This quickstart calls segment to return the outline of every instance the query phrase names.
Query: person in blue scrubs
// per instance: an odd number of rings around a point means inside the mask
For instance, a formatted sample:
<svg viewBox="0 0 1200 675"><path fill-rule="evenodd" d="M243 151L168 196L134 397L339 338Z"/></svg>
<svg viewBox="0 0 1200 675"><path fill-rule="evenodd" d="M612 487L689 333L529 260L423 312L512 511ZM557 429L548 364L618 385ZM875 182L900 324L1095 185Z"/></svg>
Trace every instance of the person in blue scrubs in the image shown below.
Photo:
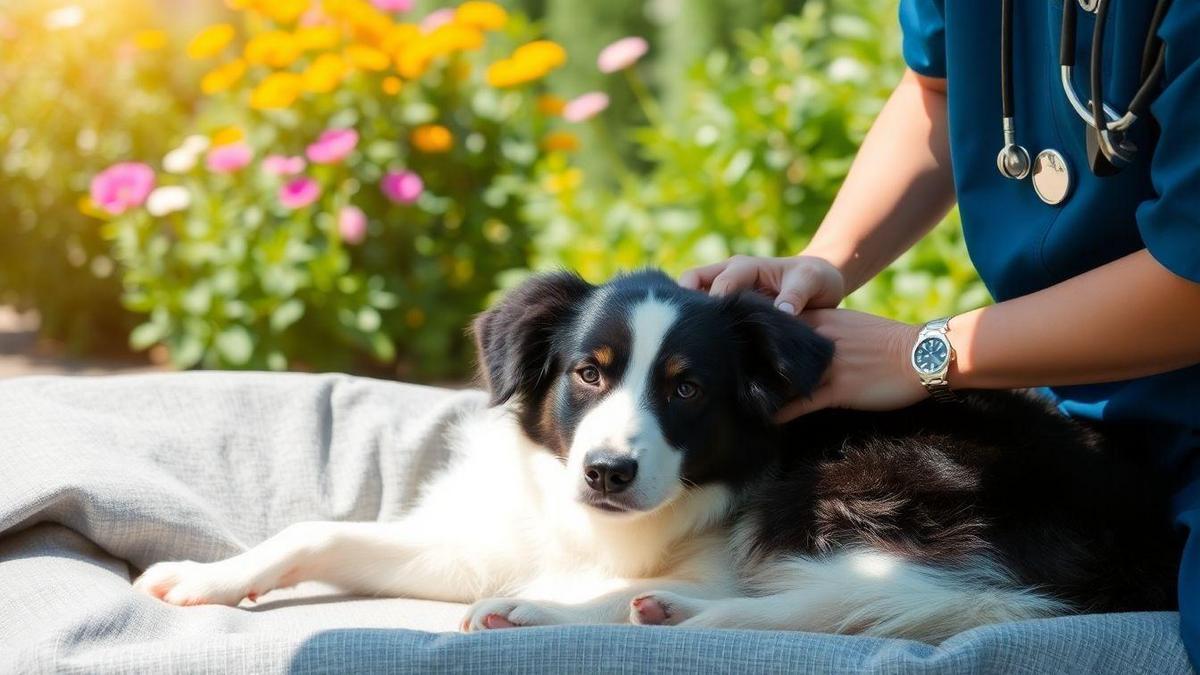
<svg viewBox="0 0 1200 675"><path fill-rule="evenodd" d="M720 295L748 287L773 294L777 308L797 315L837 343L837 356L828 379L810 400L796 401L785 412L784 419L822 408L895 409L931 395L910 361L921 327L833 307L912 245L958 203L970 256L997 303L950 319L944 334L955 354L944 377L950 389L1046 387L1063 412L1138 438L1154 461L1174 480L1173 519L1186 540L1179 579L1181 630L1192 664L1200 664L1200 2L1175 1L1157 22L1151 0L1111 0L1103 40L1102 99L1120 115L1144 80L1143 55L1148 33L1157 36L1164 57L1148 112L1128 131L1136 150L1130 163L1113 176L1093 174L1085 121L1073 110L1060 80L1060 45L1064 4L1080 0L1013 0L1010 34L1014 140L1035 155L1045 148L1058 151L1071 182L1057 203L1042 201L1030 177L1010 178L998 172L997 153L1006 143L1002 130L1002 0L900 0L907 72L871 129L832 208L808 247L797 256L782 258L739 257L684 273L681 284ZM1077 11L1074 85L1087 106L1095 15Z"/></svg>

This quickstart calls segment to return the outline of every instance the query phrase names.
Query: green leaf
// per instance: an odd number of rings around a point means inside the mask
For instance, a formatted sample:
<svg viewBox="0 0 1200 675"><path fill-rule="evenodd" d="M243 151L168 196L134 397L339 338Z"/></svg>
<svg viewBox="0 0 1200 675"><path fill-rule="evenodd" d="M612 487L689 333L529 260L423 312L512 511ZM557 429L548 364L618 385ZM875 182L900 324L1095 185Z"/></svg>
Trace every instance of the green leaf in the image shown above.
<svg viewBox="0 0 1200 675"><path fill-rule="evenodd" d="M382 322L381 316L377 310L372 307L367 306L360 309L357 314L357 328L365 333L371 333L379 329Z"/></svg>
<svg viewBox="0 0 1200 675"><path fill-rule="evenodd" d="M153 321L149 321L138 326L132 330L129 339L129 343L132 349L139 351L143 350L162 340L166 333L166 328L161 324Z"/></svg>
<svg viewBox="0 0 1200 675"><path fill-rule="evenodd" d="M277 333L282 332L292 325L302 317L305 311L305 305L301 300L293 298L278 306L272 313L270 319L270 324L271 330Z"/></svg>
<svg viewBox="0 0 1200 675"><path fill-rule="evenodd" d="M251 334L243 325L233 325L217 335L215 342L216 349L221 358L230 364L236 366L245 365L251 358L254 348L254 340Z"/></svg>
<svg viewBox="0 0 1200 675"><path fill-rule="evenodd" d="M171 364L178 369L187 369L196 365L204 355L205 346L198 336L190 333L186 333L180 337L170 349Z"/></svg>

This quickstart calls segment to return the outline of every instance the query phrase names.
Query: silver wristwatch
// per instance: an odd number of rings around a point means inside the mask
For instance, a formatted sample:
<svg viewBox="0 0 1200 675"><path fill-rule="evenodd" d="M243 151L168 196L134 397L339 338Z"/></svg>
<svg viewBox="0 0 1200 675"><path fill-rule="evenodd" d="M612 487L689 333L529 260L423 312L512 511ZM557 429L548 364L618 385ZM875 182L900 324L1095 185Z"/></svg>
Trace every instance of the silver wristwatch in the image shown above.
<svg viewBox="0 0 1200 675"><path fill-rule="evenodd" d="M911 355L911 364L922 384L934 399L940 402L954 402L958 400L950 386L947 376L951 364L955 357L955 352L947 334L949 317L929 321L919 333Z"/></svg>

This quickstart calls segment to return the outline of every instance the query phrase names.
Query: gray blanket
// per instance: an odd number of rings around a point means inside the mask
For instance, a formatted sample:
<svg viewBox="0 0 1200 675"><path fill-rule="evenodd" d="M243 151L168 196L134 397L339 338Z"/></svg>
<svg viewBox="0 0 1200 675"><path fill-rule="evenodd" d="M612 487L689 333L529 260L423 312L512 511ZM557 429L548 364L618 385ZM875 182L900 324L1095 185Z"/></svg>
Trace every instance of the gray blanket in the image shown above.
<svg viewBox="0 0 1200 675"><path fill-rule="evenodd" d="M445 431L459 415L484 404L479 392L459 392L340 376L193 373L109 378L34 378L0 381L0 672L421 672L447 671L596 672L996 672L1191 673L1177 633L1178 615L1167 613L1085 616L991 626L964 633L936 646L898 640L757 631L711 631L625 626L531 628L465 635L454 633L462 606L402 599L350 598L313 584L271 593L243 607L172 607L131 591L130 582L147 565L165 559L213 560L231 555L296 521L311 519L392 519L410 507L423 478L439 465Z"/></svg>

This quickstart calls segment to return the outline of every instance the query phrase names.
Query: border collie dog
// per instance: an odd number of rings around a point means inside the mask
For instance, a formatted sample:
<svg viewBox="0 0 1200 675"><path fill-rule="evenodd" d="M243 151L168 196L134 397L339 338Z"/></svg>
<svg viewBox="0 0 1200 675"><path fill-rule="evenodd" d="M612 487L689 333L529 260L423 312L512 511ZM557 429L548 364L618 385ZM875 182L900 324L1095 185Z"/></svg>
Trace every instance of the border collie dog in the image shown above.
<svg viewBox="0 0 1200 675"><path fill-rule="evenodd" d="M771 420L784 402L810 394L834 355L834 346L754 293L715 298L681 288L663 274L647 270L596 287L567 272L534 277L477 320L474 333L493 406L463 420L450 459L410 512L395 522L299 523L240 555L218 562L167 562L151 566L135 587L172 604L233 603L306 580L325 581L358 593L474 603L461 625L466 630L574 623L623 623L840 632L935 641L982 624L1083 612L1162 609L1173 606L1177 547L1147 477L1130 454L1031 396L1005 392L963 394L960 404L923 403L891 414L826 410L781 426Z"/></svg>

